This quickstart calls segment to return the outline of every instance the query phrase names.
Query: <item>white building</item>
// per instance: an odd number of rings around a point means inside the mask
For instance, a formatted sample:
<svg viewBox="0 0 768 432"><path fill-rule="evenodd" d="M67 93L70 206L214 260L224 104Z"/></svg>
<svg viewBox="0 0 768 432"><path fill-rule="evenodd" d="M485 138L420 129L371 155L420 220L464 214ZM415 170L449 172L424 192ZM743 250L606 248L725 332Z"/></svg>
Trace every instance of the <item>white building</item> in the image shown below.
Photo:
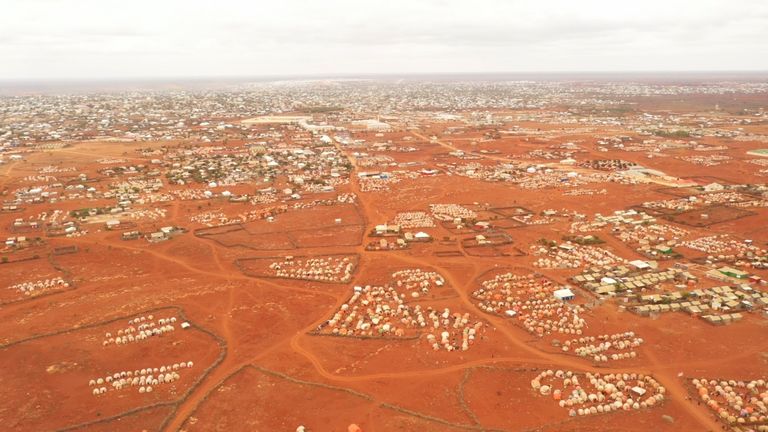
<svg viewBox="0 0 768 432"><path fill-rule="evenodd" d="M575 298L575 294L571 289L567 288L564 288L556 290L553 294L556 299L563 301L571 300Z"/></svg>

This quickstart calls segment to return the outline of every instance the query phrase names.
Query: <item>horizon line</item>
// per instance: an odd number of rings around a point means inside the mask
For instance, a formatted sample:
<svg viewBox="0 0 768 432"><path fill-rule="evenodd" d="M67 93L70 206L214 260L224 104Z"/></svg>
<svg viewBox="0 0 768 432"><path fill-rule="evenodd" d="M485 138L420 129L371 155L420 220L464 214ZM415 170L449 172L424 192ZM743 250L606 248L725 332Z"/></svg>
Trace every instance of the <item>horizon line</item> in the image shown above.
<svg viewBox="0 0 768 432"><path fill-rule="evenodd" d="M531 75L555 76L560 75L619 75L652 76L667 75L672 76L687 75L745 75L768 74L768 69L726 69L718 70L693 69L689 70L580 70L498 71L450 72L362 72L358 73L352 72L298 74L290 73L285 74L229 75L143 76L99 77L26 78L19 77L7 78L0 78L0 84L56 84L109 83L151 82L188 81L206 81L219 80L226 81L269 80L282 81L349 79L393 78L426 77L467 77Z"/></svg>

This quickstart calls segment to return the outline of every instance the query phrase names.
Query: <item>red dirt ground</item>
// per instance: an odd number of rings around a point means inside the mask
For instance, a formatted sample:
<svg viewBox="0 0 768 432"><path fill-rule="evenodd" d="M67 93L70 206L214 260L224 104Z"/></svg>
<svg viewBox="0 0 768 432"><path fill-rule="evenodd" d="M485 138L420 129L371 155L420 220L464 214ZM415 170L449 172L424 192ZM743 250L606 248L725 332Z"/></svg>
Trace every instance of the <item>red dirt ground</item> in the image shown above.
<svg viewBox="0 0 768 432"><path fill-rule="evenodd" d="M32 431L74 430L81 431L293 431L302 424L312 431L344 431L351 422L369 431L554 431L715 431L723 427L706 408L689 399L684 379L691 376L755 379L768 375L768 322L756 311L737 324L715 327L683 313L669 313L652 320L621 310L621 301L609 300L586 313L589 335L634 331L645 340L635 359L600 364L562 352L551 344L561 334L539 339L505 318L481 312L471 295L481 276L507 266L540 272L563 285L576 271L533 269L534 256L517 254L543 238L560 241L569 231L570 220L559 218L553 224L498 228L511 235L513 243L498 253L477 254L460 246L466 236L440 225L423 229L436 240L401 251L365 252L368 231L405 211L429 211L429 203L488 204L493 208L521 206L536 214L547 209L607 214L649 201L673 198L657 184L594 183L584 187L607 190L606 196L564 196L562 188L531 190L500 182L488 182L444 173L394 183L389 191L362 192L354 172L351 184L339 186L337 193L356 192L358 203L287 211L272 221L209 229L189 222L199 203L182 201L144 206L169 210L165 220L136 222L142 232L173 224L190 230L166 242L125 241L99 224L87 225L87 236L46 238L45 253L37 260L0 265L0 422L11 430ZM412 303L465 312L488 326L469 351L433 351L424 337L405 340L365 340L311 334L350 298L353 285L386 284L392 272L412 267L441 273L447 285ZM474 146L470 142L485 133L466 125L466 132L444 136L445 123L432 123L417 131L391 133L376 139L369 133L356 133L354 137L418 147L413 153L382 152L401 162L424 161L417 169L464 161L446 155L451 150L499 150L476 161L491 166L557 142L583 140L581 158L618 158L637 162L679 177L712 176L733 182L760 182L753 165L743 162L745 150L760 144L710 139L727 144L734 159L717 167L702 167L671 157L648 159L641 153L595 151L594 136L620 132L611 128L541 141L513 136ZM534 393L529 383L540 370L550 368L586 372L640 372L650 374L668 389L663 405L645 410L572 418L551 399ZM238 259L289 255L359 254L359 265L350 284L327 284L243 275L234 263ZM26 184L23 179L45 165L72 166L92 174L102 167L94 162L100 157L135 157L133 144L81 143L64 150L30 154L27 161L0 166L0 183L9 191ZM115 371L172 363L185 359L196 362L177 382L146 395L132 389L91 396L87 380ZM100 339L113 320L123 320L158 309L181 311L194 328L175 331L144 343L103 347ZM733 234L766 247L765 209L755 209L754 215L700 229L677 225L699 234ZM60 276L74 281L73 289L22 299L4 288L20 281ZM0 214L0 227L9 227L14 219L57 209L67 210L109 204L107 200L28 205L20 214ZM599 234L608 249L628 260L643 258L605 231ZM77 246L77 253L51 256L52 247ZM577 288L578 303L591 301L594 296ZM552 131L554 125L532 123L527 125ZM431 134L439 135L439 142L428 142ZM216 206L241 205L221 201ZM766 278L768 271L752 272Z"/></svg>

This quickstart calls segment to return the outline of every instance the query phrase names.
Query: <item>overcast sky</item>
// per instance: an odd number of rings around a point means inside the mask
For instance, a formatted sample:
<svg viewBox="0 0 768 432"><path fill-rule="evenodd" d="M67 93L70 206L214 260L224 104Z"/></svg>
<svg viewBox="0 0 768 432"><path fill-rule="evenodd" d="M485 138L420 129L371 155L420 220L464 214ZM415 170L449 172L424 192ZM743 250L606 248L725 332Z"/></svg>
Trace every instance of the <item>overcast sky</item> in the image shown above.
<svg viewBox="0 0 768 432"><path fill-rule="evenodd" d="M384 73L575 71L768 70L768 0L644 0L640 1L540 0L277 0L218 1L175 0L0 0L0 80L92 79Z"/></svg>

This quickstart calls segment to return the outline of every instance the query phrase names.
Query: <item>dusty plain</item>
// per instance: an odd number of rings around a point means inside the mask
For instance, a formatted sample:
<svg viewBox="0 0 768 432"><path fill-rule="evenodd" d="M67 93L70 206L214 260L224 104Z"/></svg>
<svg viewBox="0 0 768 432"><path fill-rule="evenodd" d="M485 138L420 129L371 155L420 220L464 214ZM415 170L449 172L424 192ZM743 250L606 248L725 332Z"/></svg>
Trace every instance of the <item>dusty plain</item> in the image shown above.
<svg viewBox="0 0 768 432"><path fill-rule="evenodd" d="M768 427L759 404L729 420L705 402L691 380L768 380L768 187L768 165L747 151L768 148L768 94L730 93L623 97L619 109L594 102L537 108L440 109L387 113L389 127L371 131L352 122L379 114L345 110L287 112L339 129L320 132L295 123L242 122L250 117L220 113L197 121L186 138L119 141L96 137L69 140L52 147L23 143L6 148L0 166L1 228L5 242L0 269L0 421L6 431L297 431L345 431L353 423L365 431L750 431ZM663 386L663 400L590 414L590 401L559 407L577 384L553 395L534 379L548 370L578 374L642 374ZM579 338L605 335L637 343L602 357L576 354ZM575 278L593 268L600 278L619 281L606 296ZM664 309L676 299L644 297L671 293L704 306L691 312ZM233 126L208 141L194 137L204 120ZM675 276L654 285L626 285L632 276L669 271ZM608 266L632 267L637 260L653 267L611 277ZM699 248L701 237L726 242L735 252ZM710 298L707 290L726 285L734 291L727 299ZM414 287L397 274L405 269L425 277ZM628 219L649 215L642 224L603 219L617 213ZM553 299L555 289L570 288L574 299ZM430 221L409 227L410 216ZM599 165L616 160L631 168ZM167 328L140 339L137 333ZM634 395L627 385L623 402ZM197 175L207 165L210 177Z"/></svg>

